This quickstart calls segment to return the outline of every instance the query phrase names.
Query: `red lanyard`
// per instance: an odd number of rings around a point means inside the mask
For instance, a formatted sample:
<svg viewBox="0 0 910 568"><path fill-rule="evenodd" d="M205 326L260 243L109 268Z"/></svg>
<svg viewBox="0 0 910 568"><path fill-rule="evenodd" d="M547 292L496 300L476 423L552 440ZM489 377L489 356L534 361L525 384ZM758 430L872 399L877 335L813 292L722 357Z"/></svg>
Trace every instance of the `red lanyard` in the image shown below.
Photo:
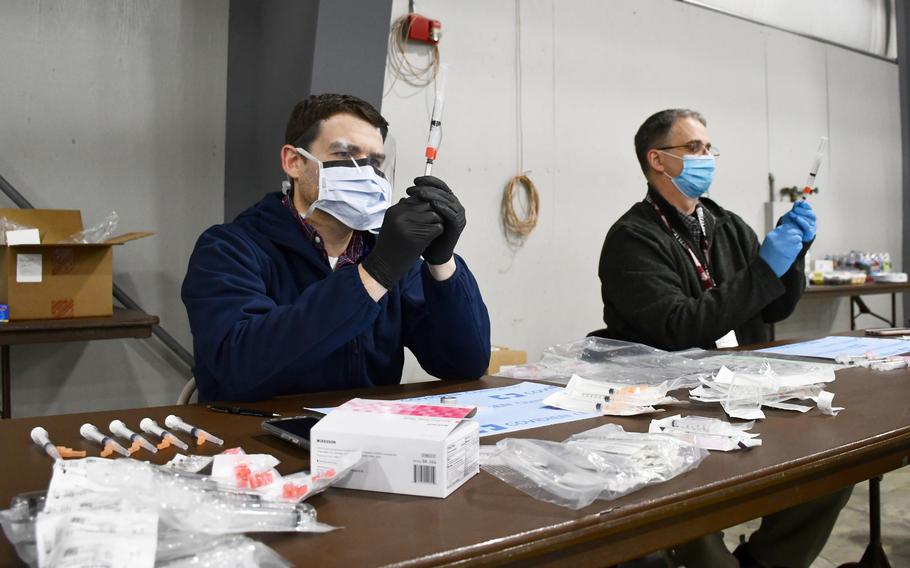
<svg viewBox="0 0 910 568"><path fill-rule="evenodd" d="M689 254L699 279L702 289L706 291L715 287L716 285L706 266L702 264L691 247L679 234L671 225L658 204L649 195L645 198L658 215L666 229ZM704 222L702 217L703 213L699 210L699 221L702 228L701 246L704 257L707 261L709 252L707 239L704 234Z"/></svg>

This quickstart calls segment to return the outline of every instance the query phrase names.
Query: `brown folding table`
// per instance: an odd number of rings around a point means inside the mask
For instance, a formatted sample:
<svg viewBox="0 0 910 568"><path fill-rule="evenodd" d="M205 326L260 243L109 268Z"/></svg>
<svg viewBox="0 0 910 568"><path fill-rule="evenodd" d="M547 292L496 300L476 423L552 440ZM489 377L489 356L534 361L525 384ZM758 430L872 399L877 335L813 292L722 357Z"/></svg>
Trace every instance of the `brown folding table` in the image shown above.
<svg viewBox="0 0 910 568"><path fill-rule="evenodd" d="M862 285L811 285L807 287L803 299L819 299L849 297L850 301L850 330L856 330L856 319L861 315L866 314L876 318L892 327L898 325L896 309L896 293L910 293L910 283L870 283ZM890 319L878 314L869 309L862 297L866 295L880 295L890 293L891 301ZM771 339L775 339L775 325L770 323Z"/></svg>
<svg viewBox="0 0 910 568"><path fill-rule="evenodd" d="M763 446L746 451L711 454L699 467L668 482L648 487L614 501L599 501L578 512L534 499L482 471L445 500L334 488L311 499L320 520L344 529L325 534L254 534L294 563L334 566L353 566L397 564L411 566L525 564L607 565L627 560L800 503L906 465L910 451L910 371L875 372L859 368L841 371L830 388L836 395L834 403L847 408L835 417L820 415L816 409L804 414L769 409L753 430L762 434ZM97 455L98 448L80 439L79 425L89 421L103 428L115 417L134 427L146 415L160 421L171 412L224 438L227 446L241 446L249 453L271 453L281 460L278 470L285 474L309 467L306 452L262 432L259 418L215 413L199 405L189 405L18 419L0 422L0 452L4 465L0 481L0 506L5 506L16 493L47 488L52 462L29 438L29 429L40 424L49 431L52 441ZM488 377L476 382L434 382L276 399L247 406L293 415L305 406L331 406L353 397L399 398L513 384L509 379ZM518 432L511 436L561 440L573 433L613 421L631 431L646 431L651 417L624 418L606 417ZM678 409L687 414L723 417L719 406L698 404ZM174 449L137 457L161 464L174 456ZM10 544L0 538L0 566L15 558ZM213 454L222 449L206 444L196 453ZM484 444L494 443L501 436L481 439Z"/></svg>
<svg viewBox="0 0 910 568"><path fill-rule="evenodd" d="M11 389L10 346L16 344L30 344L129 338L150 338L152 327L159 322L159 318L141 311L115 308L111 317L76 318L52 320L31 320L0 323L0 380L2 380L2 408L0 418L6 419L11 417Z"/></svg>

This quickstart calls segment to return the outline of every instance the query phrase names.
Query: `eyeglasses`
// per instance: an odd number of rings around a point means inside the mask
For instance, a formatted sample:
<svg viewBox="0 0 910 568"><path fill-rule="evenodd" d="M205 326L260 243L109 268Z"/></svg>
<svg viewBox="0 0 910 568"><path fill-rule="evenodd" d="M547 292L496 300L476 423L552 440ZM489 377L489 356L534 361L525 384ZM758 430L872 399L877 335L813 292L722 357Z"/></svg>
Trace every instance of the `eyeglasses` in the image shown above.
<svg viewBox="0 0 910 568"><path fill-rule="evenodd" d="M707 144L697 140L695 141L691 141L684 144L655 148L658 150L666 150L680 148L685 148L689 154L696 155L700 155L709 154L717 158L720 154L718 149L709 143Z"/></svg>

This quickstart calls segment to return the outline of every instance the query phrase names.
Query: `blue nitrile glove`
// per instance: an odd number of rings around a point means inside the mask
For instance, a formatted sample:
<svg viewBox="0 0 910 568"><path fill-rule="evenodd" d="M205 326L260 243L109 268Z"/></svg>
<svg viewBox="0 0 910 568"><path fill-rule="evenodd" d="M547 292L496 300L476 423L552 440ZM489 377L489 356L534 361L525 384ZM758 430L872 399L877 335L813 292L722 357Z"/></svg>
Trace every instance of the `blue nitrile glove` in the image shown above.
<svg viewBox="0 0 910 568"><path fill-rule="evenodd" d="M759 250L759 255L770 267L777 277L781 277L791 266L802 249L803 237L801 230L791 223L783 223L767 235Z"/></svg>
<svg viewBox="0 0 910 568"><path fill-rule="evenodd" d="M811 242L816 237L816 215L812 208L807 201L796 201L789 212L782 217L782 223L788 223L793 225L800 229L803 243Z"/></svg>

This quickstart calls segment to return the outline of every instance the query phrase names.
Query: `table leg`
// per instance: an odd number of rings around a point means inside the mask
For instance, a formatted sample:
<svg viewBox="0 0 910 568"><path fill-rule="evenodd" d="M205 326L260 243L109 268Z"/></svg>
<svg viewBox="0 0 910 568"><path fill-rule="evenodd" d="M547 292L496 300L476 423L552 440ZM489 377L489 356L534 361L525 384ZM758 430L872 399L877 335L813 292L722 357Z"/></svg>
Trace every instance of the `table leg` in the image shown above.
<svg viewBox="0 0 910 568"><path fill-rule="evenodd" d="M857 297L852 295L850 298L850 330L855 330L855 320L856 316L854 310L854 305L856 301Z"/></svg>
<svg viewBox="0 0 910 568"><path fill-rule="evenodd" d="M892 292L891 297L891 327L897 327L896 310L896 294Z"/></svg>
<svg viewBox="0 0 910 568"><path fill-rule="evenodd" d="M870 532L870 542L859 562L853 562L840 565L839 568L892 568L883 548L881 538L880 484L883 476L877 476L869 479L869 510Z"/></svg>
<svg viewBox="0 0 910 568"><path fill-rule="evenodd" d="M10 351L9 345L3 344L0 348L0 379L2 379L2 411L0 411L0 419L7 419L11 418L11 394Z"/></svg>

